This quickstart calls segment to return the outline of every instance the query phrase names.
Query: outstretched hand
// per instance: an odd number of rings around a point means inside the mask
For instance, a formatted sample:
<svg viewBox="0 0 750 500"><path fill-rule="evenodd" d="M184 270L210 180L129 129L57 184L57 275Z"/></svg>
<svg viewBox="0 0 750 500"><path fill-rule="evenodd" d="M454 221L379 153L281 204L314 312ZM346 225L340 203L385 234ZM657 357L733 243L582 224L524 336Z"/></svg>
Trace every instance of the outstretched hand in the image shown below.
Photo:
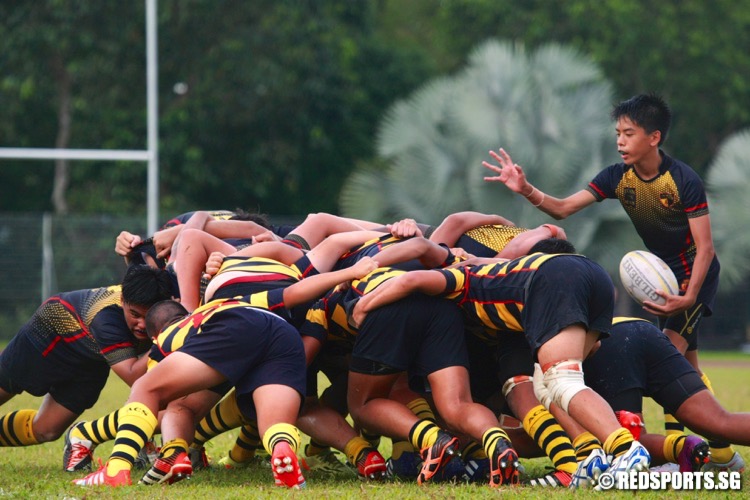
<svg viewBox="0 0 750 500"><path fill-rule="evenodd" d="M533 188L527 181L524 173L521 167L513 162L509 154L501 147L497 153L493 151L489 151L490 156L499 163L499 166L483 160L482 165L498 175L484 177L484 180L490 182L502 182L511 190L524 196L529 196Z"/></svg>

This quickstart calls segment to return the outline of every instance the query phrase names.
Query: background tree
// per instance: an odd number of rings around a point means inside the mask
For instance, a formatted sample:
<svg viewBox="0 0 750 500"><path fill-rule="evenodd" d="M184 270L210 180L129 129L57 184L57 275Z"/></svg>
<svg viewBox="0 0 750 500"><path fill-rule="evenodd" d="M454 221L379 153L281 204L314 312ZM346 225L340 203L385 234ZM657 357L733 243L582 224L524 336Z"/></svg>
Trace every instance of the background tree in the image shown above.
<svg viewBox="0 0 750 500"><path fill-rule="evenodd" d="M449 213L466 210L500 214L525 227L533 227L551 219L503 187L482 181L487 172L481 165L489 149L506 148L517 162L524 165L527 176L544 191L566 194L582 189L603 166L618 161L609 116L612 89L596 65L577 51L553 43L528 52L522 45L489 40L473 52L466 67L451 78L441 78L427 84L406 99L395 104L386 114L378 133L378 152L388 167L384 169L371 164L362 165L347 181L342 191L341 206L346 215L386 221L408 216L426 223L437 224ZM640 243L625 213L615 204L607 203L593 208L586 216L574 216L563 222L579 250L599 260L615 275L624 245L639 247Z"/></svg>

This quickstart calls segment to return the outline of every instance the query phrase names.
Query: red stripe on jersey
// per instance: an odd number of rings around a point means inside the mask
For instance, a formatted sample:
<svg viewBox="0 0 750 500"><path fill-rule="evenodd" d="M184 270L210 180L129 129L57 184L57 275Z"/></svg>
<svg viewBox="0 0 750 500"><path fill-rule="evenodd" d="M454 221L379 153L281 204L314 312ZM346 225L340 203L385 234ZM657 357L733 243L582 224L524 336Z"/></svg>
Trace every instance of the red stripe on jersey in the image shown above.
<svg viewBox="0 0 750 500"><path fill-rule="evenodd" d="M698 211L707 208L708 204L705 202L695 206L684 209L686 213L690 213Z"/></svg>
<svg viewBox="0 0 750 500"><path fill-rule="evenodd" d="M589 183L589 187L590 187L598 193L602 198L606 198L606 196L602 190L598 188L595 184L591 183Z"/></svg>
<svg viewBox="0 0 750 500"><path fill-rule="evenodd" d="M82 332L74 336L68 337L62 337L58 335L48 346L42 353L43 356L47 356L56 346L61 340L69 343L74 342L84 337L89 335L88 329L78 314L75 308L69 303L59 297L53 297L44 302L46 303L52 302L56 302L72 315L81 328Z"/></svg>
<svg viewBox="0 0 750 500"><path fill-rule="evenodd" d="M122 348L128 347L132 347L134 345L130 342L124 342L113 345L101 350L101 353L104 354L117 349Z"/></svg>

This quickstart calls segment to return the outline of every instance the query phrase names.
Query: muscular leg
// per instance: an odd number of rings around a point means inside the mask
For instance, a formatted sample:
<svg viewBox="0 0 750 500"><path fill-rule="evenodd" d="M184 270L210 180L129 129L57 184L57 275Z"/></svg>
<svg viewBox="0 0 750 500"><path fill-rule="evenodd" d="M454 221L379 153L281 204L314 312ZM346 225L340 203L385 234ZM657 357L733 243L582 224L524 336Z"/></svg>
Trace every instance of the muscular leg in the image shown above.
<svg viewBox="0 0 750 500"><path fill-rule="evenodd" d="M621 428L611 408L602 397L592 390L588 388L577 393L571 400L568 408L568 412L572 418L603 442L614 432ZM537 354L540 365L545 368L563 360L572 359L584 360L598 339L598 332L587 331L580 325L573 325L564 329L540 347Z"/></svg>
<svg viewBox="0 0 750 500"><path fill-rule="evenodd" d="M734 444L750 446L750 413L732 413L723 408L710 391L702 390L689 398L675 411L675 416L688 427L695 432L715 439L724 440Z"/></svg>
<svg viewBox="0 0 750 500"><path fill-rule="evenodd" d="M433 398L437 411L443 418L448 426L460 433L465 434L480 442L485 431L490 428L498 425L496 416L485 406L472 401L470 392L468 371L462 366L453 366L431 373L428 377L433 394Z"/></svg>
<svg viewBox="0 0 750 500"><path fill-rule="evenodd" d="M348 406L352 417L357 425L370 431L394 438L409 440L409 431L419 419L405 405L389 399L390 392L400 374L378 375L367 375L350 371L348 389Z"/></svg>
<svg viewBox="0 0 750 500"><path fill-rule="evenodd" d="M74 413L61 405L53 399L48 393L43 399L42 403L38 410L20 410L14 411L0 417L0 447L9 446L28 446L53 441L59 438L80 414ZM4 404L16 395L0 388L0 404Z"/></svg>

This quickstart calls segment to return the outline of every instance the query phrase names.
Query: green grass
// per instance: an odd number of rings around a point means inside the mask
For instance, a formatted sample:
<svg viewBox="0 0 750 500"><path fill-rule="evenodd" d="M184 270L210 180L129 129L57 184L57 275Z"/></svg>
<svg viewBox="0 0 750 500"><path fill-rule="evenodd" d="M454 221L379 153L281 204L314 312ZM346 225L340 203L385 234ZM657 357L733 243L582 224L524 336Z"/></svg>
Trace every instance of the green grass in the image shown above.
<svg viewBox="0 0 750 500"><path fill-rule="evenodd" d="M532 498L554 497L563 498L598 496L604 495L591 492L572 492L565 490L544 491L523 487L493 491L484 485L431 485L423 487L407 483L392 483L376 484L344 479L329 479L307 473L308 488L301 492L287 491L273 486L270 470L258 467L253 469L225 470L214 469L195 473L192 479L170 486L137 486L115 489L92 488L86 489L72 485L70 480L83 476L62 471L62 439L55 442L26 448L5 448L0 451L0 498L194 498L208 499L281 497L344 498L453 498L457 499L492 498L511 495ZM750 356L739 354L701 353L704 369L711 379L718 398L726 408L732 411L750 411ZM113 375L96 406L83 414L82 419L94 419L120 407L127 398L129 388ZM232 446L236 433L226 433L207 444L208 454L217 460ZM18 409L39 407L41 399L21 394L2 407L1 414ZM652 430L661 429L662 411L649 399L644 410L646 420ZM540 476L550 463L547 459L522 460L528 472ZM744 497L742 490L737 492L687 493L692 498ZM673 498L675 493L666 492L637 492L649 498ZM111 448L111 444L103 444L96 451L96 456L105 460ZM750 447L735 447L743 456L750 464ZM749 471L743 475L743 490L750 489ZM391 446L385 438L381 450L387 457ZM633 496L627 492L608 492L608 496ZM133 477L136 481L140 476L138 471L134 471Z"/></svg>

